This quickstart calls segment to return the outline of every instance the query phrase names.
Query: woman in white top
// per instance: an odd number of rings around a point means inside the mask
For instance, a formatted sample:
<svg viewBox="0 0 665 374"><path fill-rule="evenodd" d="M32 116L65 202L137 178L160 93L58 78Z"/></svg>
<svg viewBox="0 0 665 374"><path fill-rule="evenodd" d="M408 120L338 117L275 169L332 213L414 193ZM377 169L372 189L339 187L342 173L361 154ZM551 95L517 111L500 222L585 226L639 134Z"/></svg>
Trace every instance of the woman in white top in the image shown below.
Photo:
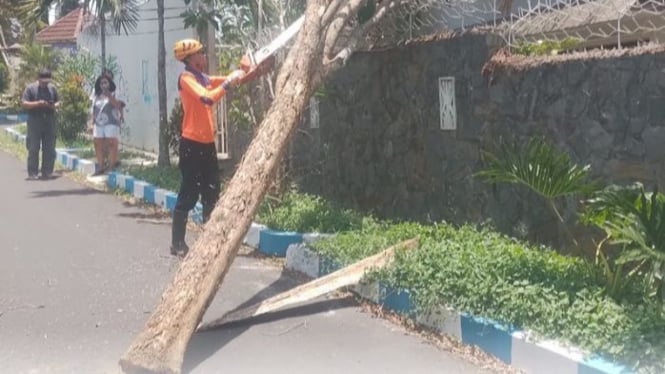
<svg viewBox="0 0 665 374"><path fill-rule="evenodd" d="M102 75L95 81L95 92L92 107L93 134L95 150L97 161L97 167L95 175L100 175L104 173L108 170L118 166L118 145L120 137L120 128L122 121L122 115L123 103L114 97L115 85L111 78L107 75ZM105 163L105 155L107 148L109 153L109 162L107 166Z"/></svg>

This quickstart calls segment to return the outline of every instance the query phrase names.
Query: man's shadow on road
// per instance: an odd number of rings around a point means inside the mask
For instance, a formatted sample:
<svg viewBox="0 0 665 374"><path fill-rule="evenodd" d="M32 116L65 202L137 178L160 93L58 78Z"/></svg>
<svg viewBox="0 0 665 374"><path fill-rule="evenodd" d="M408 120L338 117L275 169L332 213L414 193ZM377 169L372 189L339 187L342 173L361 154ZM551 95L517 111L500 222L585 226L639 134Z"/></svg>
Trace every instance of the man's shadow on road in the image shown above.
<svg viewBox="0 0 665 374"><path fill-rule="evenodd" d="M230 323L202 332L198 332L193 335L186 350L183 365L183 373L189 373L206 360L251 327L262 324L289 318L311 315L328 311L350 307L359 305L351 298L334 299L317 301L257 316L249 319ZM294 282L293 278L282 272L280 278L258 293L237 307L234 311L239 310L257 303L270 297L296 287L300 282ZM217 318L222 316L214 316Z"/></svg>
<svg viewBox="0 0 665 374"><path fill-rule="evenodd" d="M52 190L38 191L32 191L33 198L40 198L57 197L69 195L76 195L81 196L92 195L103 194L103 192L93 189L87 188L79 188L75 189Z"/></svg>

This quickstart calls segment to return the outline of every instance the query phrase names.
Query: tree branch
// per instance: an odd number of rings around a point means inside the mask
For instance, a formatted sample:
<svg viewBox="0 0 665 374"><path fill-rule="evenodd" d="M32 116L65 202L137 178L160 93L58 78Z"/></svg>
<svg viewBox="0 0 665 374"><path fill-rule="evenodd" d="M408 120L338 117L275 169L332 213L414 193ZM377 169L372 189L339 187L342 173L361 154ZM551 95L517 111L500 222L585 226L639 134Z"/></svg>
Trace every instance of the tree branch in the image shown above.
<svg viewBox="0 0 665 374"><path fill-rule="evenodd" d="M341 61L342 65L345 64L348 59L355 50L361 37L367 34L368 31L382 20L383 20L388 11L408 1L405 0L394 0L392 1L384 2L376 11L374 15L369 20L362 24L357 26L350 35L344 48L335 54L335 56L331 58L327 57L332 54L332 50L328 51L329 53L324 53L323 62L323 75L326 76L330 71L338 68L336 61L337 62Z"/></svg>
<svg viewBox="0 0 665 374"><path fill-rule="evenodd" d="M342 4L344 0L332 0L332 1L327 7L325 12L321 19L321 23L322 25L326 25L330 23L331 22L331 18L336 14L339 8Z"/></svg>
<svg viewBox="0 0 665 374"><path fill-rule="evenodd" d="M322 23L322 27L326 30L325 34L324 51L324 58L326 58L332 54L338 39L342 30L349 20L352 15L356 15L363 3L368 0L349 0L348 3L339 10L331 20L330 25Z"/></svg>

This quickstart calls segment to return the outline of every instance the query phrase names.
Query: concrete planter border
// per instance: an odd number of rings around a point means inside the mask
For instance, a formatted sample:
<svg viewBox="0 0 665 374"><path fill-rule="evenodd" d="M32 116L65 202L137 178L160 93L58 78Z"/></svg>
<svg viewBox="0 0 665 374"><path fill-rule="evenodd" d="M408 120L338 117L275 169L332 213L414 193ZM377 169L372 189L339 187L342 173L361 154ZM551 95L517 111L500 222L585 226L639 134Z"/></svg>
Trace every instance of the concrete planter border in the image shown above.
<svg viewBox="0 0 665 374"><path fill-rule="evenodd" d="M423 315L416 310L409 290L395 290L377 282L360 284L354 287L353 291L364 299L370 301L415 320L418 324L453 337L466 344L476 346L506 363L527 373L542 374L607 374L634 373L629 368L603 359L596 355L584 354L581 350L570 348L551 340L536 341L528 331L521 331L496 321L460 312L448 307L441 307L437 310ZM302 243L289 246L286 256L286 267L303 273L315 278L320 277L340 268L340 265L315 253L306 244Z"/></svg>

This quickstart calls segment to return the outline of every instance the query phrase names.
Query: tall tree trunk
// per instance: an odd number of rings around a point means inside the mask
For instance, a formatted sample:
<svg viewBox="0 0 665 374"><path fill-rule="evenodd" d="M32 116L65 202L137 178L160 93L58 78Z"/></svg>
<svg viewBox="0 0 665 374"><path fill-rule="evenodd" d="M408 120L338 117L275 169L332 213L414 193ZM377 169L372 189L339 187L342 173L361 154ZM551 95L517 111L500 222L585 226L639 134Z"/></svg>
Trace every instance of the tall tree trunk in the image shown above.
<svg viewBox="0 0 665 374"><path fill-rule="evenodd" d="M101 56L102 68L106 68L106 21L105 16L103 10L99 16L100 24L100 38L101 52Z"/></svg>
<svg viewBox="0 0 665 374"><path fill-rule="evenodd" d="M158 166L166 166L170 165L169 147L168 126L167 103L165 60L166 53L164 35L164 0L157 0L158 26L158 89L159 111L159 143Z"/></svg>
<svg viewBox="0 0 665 374"><path fill-rule="evenodd" d="M171 283L162 295L161 302L150 317L143 331L137 336L121 359L119 364L127 372L180 373L186 347L191 337L229 268L276 171L287 144L296 127L317 82L317 73L322 56L322 37L320 9L325 7L326 0L309 0L306 15L306 19L295 46L290 52L280 72L276 87L276 98L240 164L236 173L226 188L209 221L190 252L185 258Z"/></svg>
<svg viewBox="0 0 665 374"><path fill-rule="evenodd" d="M4 35L4 31L2 26L0 23L0 47L2 47L2 50L0 50L3 60L7 68L9 69L11 68L9 60L5 52L7 45L6 40Z"/></svg>

